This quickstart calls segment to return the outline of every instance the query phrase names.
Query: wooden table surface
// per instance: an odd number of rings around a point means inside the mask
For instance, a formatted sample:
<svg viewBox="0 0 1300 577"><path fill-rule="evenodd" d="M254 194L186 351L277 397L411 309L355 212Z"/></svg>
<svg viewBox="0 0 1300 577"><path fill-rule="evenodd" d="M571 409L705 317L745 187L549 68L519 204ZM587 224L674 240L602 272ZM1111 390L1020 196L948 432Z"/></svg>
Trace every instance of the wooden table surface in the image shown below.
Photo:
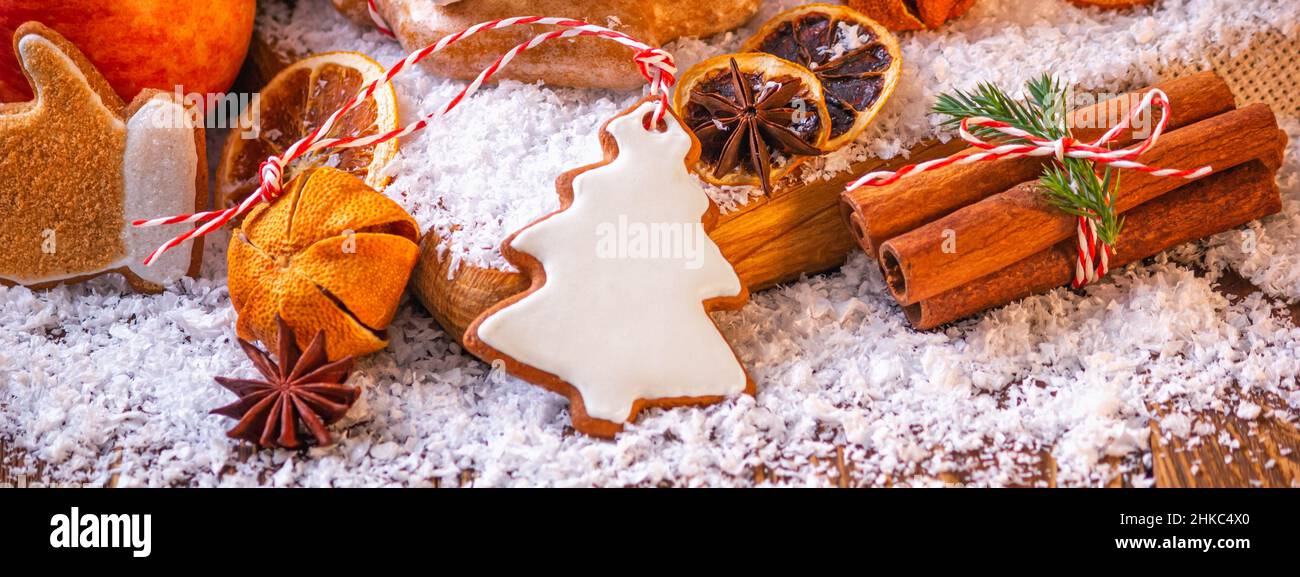
<svg viewBox="0 0 1300 577"><path fill-rule="evenodd" d="M1100 463L1098 473L1109 479L1105 486L1118 487L1148 484L1152 478L1156 487L1300 487L1300 432L1296 425L1300 412L1288 408L1284 400L1269 396L1258 396L1248 399L1263 408L1258 418L1248 421L1231 414L1208 412L1197 415L1213 425L1219 433L1200 435L1193 442L1175 438L1166 440L1156 420L1151 421L1150 461L1137 454ZM1006 478L1016 479L1012 486L1056 487L1056 465L1048 449L1027 455L1011 464L983 461L978 452L940 455L952 470L935 478L916 471L888 478L865 478L845 463L844 452L851 447L840 446L823 459L813 458L804 478L774 477L770 469L760 466L749 471L745 481L804 484L810 481L837 487L932 485L938 482L957 486L983 476L976 473L996 470ZM11 440L0 437L0 486L17 486L60 481L46 478L46 465L11 446ZM1260 290L1239 276L1229 273L1216 288L1232 298L1243 298ZM462 471L455 486L474 486L474 471ZM1292 324L1300 327L1300 303L1286 306ZM1165 406L1151 406L1151 411L1158 419L1165 411ZM245 458L251 449L246 446L239 450ZM107 485L115 485L116 476Z"/></svg>

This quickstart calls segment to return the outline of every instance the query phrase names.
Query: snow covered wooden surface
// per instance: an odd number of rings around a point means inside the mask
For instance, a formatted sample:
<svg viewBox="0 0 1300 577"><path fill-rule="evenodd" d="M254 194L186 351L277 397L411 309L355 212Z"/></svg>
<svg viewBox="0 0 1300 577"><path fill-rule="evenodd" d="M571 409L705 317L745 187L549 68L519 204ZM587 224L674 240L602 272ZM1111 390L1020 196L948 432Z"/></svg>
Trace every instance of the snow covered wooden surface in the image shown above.
<svg viewBox="0 0 1300 577"><path fill-rule="evenodd" d="M1204 488L1223 487L1300 488L1300 435L1294 410L1274 395L1257 395L1236 412L1199 411L1174 426L1196 427L1196 436L1190 439L1161 427L1161 420L1172 413L1167 407L1153 405L1150 423L1150 451L1119 457L1104 457L1097 468L1098 485L1108 487ZM798 471L780 471L765 465L749 467L727 484L750 485L791 484L846 488L859 487L942 486L984 485L990 477L1003 479L1006 487L1058 487L1057 466L1050 449L998 452L993 459L985 451L931 451L928 460L940 466L867 478L845 459L846 446L830 444L822 454L812 455ZM48 476L46 465L0 438L0 486L51 486L63 482ZM1260 290L1238 275L1227 275L1218 283L1217 290L1236 299L1258 294ZM434 487L475 487L477 472L468 468L452 475L425 480ZM1287 323L1300 324L1300 302L1284 308ZM243 444L236 449L235 461L246 461L255 454L250 445ZM118 475L113 473L103 486L117 486ZM674 486L669 481L659 486Z"/></svg>
<svg viewBox="0 0 1300 577"><path fill-rule="evenodd" d="M563 399L497 374L462 351L415 302L404 303L394 323L392 347L364 361L354 382L365 391L353 414L338 428L339 445L306 453L251 451L224 437L228 422L206 412L231 400L210 378L251 370L233 342L233 314L225 288L224 236L212 237L202 277L154 297L133 294L114 279L44 291L0 287L0 434L5 476L102 486L750 485L883 486L900 484L1051 485L1295 484L1300 334L1294 302L1300 298L1300 120L1278 108L1293 142L1280 175L1284 214L1170 252L1078 293L1064 290L1032 298L934 333L910 331L871 262L857 255L833 272L760 292L746 309L718 317L757 381L758 396L707 409L656 412L612 444L571 434ZM1244 12L1231 0L1166 0L1157 7L1113 14L1077 9L1063 0L986 1L944 29L907 36L905 84L863 140L821 168L833 174L860 156L888 157L935 132L923 113L936 93L990 79L1014 87L1049 65L1078 85L1132 89L1181 70L1211 67L1211 53L1234 52L1243 58L1268 38L1300 38L1299 6L1291 0L1260 1ZM492 265L500 235L551 209L554 176L600 154L594 131L638 95L506 84L479 95L453 118L404 145L389 192L428 227L450 226L453 215L467 225L453 240L468 261ZM280 31L306 49L364 50L388 64L402 55L385 39L334 16L324 0L303 0ZM454 82L417 74L398 81L405 115L425 112L459 87ZM745 38L746 31L671 47L685 63L732 49ZM722 191L719 200L741 202L745 191ZM1026 56L1010 63L999 55L1008 48ZM760 19L792 2L773 0ZM1239 274L1254 283L1222 282Z"/></svg>

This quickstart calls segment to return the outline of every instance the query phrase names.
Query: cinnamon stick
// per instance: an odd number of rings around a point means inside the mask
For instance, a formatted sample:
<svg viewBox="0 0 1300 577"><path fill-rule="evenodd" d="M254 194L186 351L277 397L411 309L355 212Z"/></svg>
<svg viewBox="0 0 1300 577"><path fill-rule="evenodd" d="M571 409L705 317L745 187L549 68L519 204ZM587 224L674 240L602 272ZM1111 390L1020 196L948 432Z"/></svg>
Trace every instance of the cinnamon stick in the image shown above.
<svg viewBox="0 0 1300 577"><path fill-rule="evenodd" d="M966 207L882 244L879 257L891 291L901 304L914 304L1000 270L1073 236L1077 219L1048 203L1037 181L1030 181ZM1190 169L1210 164L1217 173L1257 158L1279 155L1285 140L1268 105L1258 104L1210 118L1163 136L1139 161L1152 166ZM1184 179L1154 176L1131 170L1122 172L1114 204L1121 214L1188 183Z"/></svg>
<svg viewBox="0 0 1300 577"><path fill-rule="evenodd" d="M869 255L876 257L883 242L982 199L1040 175L1045 161L1034 157L950 167L917 175L888 186L860 188L842 195L842 211L854 236ZM1158 84L1135 93L1071 112L1071 119L1075 137L1085 141L1096 139L1110 126L1127 115L1137 97L1155 87L1164 90L1176 108L1168 126L1170 131L1235 109L1234 96L1223 79L1211 72L1204 72ZM1132 141L1132 131L1126 131L1116 142L1121 145ZM968 148L962 154L978 152L975 148Z"/></svg>
<svg viewBox="0 0 1300 577"><path fill-rule="evenodd" d="M1136 208L1128 214L1128 224L1117 245L1117 253L1111 262L1114 268L1138 261L1183 243L1215 234L1281 211L1281 201L1279 191L1274 179L1275 170L1259 159L1230 170L1199 180ZM985 277L921 302L902 307L909 321L917 329L931 329L994 307L998 307L1031 295L1067 285L1073 277L1076 248L1073 240L1068 240Z"/></svg>

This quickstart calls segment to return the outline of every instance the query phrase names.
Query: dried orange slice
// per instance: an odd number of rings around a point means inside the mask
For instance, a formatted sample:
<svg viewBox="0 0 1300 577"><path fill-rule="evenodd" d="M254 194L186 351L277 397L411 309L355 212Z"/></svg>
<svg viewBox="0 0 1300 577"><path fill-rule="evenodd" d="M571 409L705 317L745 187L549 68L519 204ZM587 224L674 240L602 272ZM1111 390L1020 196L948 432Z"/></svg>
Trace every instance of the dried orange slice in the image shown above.
<svg viewBox="0 0 1300 577"><path fill-rule="evenodd" d="M835 150L854 140L872 120L891 96L901 76L902 56L897 40L891 32L864 15L846 7L826 4L810 4L786 11L767 23L742 46L744 50L769 53L797 63L811 70L823 86L826 107L830 115L831 129L825 150Z"/></svg>
<svg viewBox="0 0 1300 577"><path fill-rule="evenodd" d="M350 355L360 356L381 350L387 345L383 332L393 317L419 254L418 224L397 203L365 185L358 177L329 167L307 170L290 183L276 202L255 206L235 232L228 248L228 289L237 316L237 335L248 341L277 342L277 314L292 328L302 348L319 332L324 332L331 361Z"/></svg>
<svg viewBox="0 0 1300 577"><path fill-rule="evenodd" d="M240 127L256 127L255 135L239 128L233 129L228 137L217 174L217 199L225 206L235 205L259 188L259 166L270 156L279 154L320 125L371 81L383 78L386 69L364 54L352 52L334 52L311 56L291 65L276 75L261 92L254 106L244 112ZM397 153L397 140L391 140L372 147L328 150L301 158L285 169L284 182L289 181L306 169L322 166L335 167L359 177L375 190L382 190L389 182L382 169ZM372 98L342 117L328 136L335 137L376 134L397 129L398 115L395 91L388 85L377 90Z"/></svg>
<svg viewBox="0 0 1300 577"><path fill-rule="evenodd" d="M699 63L684 74L676 89L675 104L678 114L701 142L701 157L696 172L707 181L721 185L760 185L770 194L774 183L808 158L820 154L829 133L829 118L823 99L821 84L806 68L768 54L752 53L719 56Z"/></svg>

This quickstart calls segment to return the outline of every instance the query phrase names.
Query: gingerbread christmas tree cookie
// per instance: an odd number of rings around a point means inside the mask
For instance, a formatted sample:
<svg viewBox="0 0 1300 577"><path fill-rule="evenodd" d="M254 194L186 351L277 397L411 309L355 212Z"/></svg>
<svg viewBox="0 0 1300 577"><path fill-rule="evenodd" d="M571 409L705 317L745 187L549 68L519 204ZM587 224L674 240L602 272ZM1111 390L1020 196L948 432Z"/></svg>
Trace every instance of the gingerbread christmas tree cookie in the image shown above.
<svg viewBox="0 0 1300 577"><path fill-rule="evenodd" d="M162 213L187 212L202 208L208 195L203 127L174 94L150 91L141 94L128 107L78 49L60 35L40 24L28 23L16 30L13 47L35 94L33 101L0 105L0 247L0 282L40 287L81 280L111 272L123 273L136 290L157 291L167 282L198 272L202 247L194 242L146 267L142 261L156 245L175 235L181 225L143 230L131 228L132 220Z"/></svg>
<svg viewBox="0 0 1300 577"><path fill-rule="evenodd" d="M558 185L562 208L510 237L502 246L505 256L533 279L531 289L488 310L467 330L466 345L483 359L500 360L514 375L569 397L574 428L593 436L613 436L643 408L710 403L755 390L738 358L707 312L740 307L749 297L733 268L706 233L718 211L686 167L699 159L699 144L672 113L665 117L660 131L646 128L656 104L647 100L611 120L602 132L606 161L561 176Z"/></svg>

